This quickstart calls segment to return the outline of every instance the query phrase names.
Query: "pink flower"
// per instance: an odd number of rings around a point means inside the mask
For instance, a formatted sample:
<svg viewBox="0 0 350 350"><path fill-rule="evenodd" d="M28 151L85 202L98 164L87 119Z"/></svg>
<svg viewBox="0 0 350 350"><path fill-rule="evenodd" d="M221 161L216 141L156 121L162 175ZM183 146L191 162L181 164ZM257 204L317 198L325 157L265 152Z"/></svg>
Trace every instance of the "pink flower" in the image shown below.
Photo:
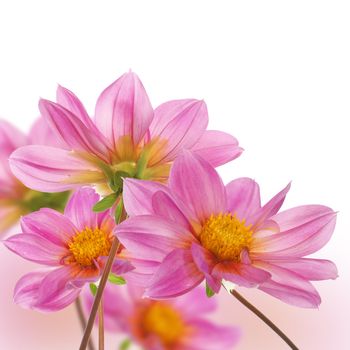
<svg viewBox="0 0 350 350"><path fill-rule="evenodd" d="M100 276L111 246L113 237L114 221L108 212L94 213L91 209L100 198L91 188L82 188L73 195L67 204L64 215L54 210L45 208L33 213L29 214L21 219L22 233L12 236L4 241L5 246L15 253L28 260L51 267L44 271L30 273L22 277L18 282L15 288L14 295L14 301L24 307L44 311L54 311L64 308L75 300L86 282L96 281ZM116 258L112 271L118 274L128 271L132 268L129 263Z"/></svg>
<svg viewBox="0 0 350 350"><path fill-rule="evenodd" d="M236 327L219 326L207 320L205 316L216 309L215 300L206 298L204 290L198 288L183 296L175 299L154 301L149 299L141 299L142 291L130 286L117 286L110 284L105 288L104 299L104 314L105 326L110 332L123 333L143 348L149 350L206 350L231 349L238 341L240 337L239 331ZM90 292L86 289L84 293L87 310L91 308L93 300Z"/></svg>
<svg viewBox="0 0 350 350"><path fill-rule="evenodd" d="M91 120L79 99L71 91L59 86L57 92L57 103L41 100L39 104L40 111L50 124L52 129L64 142L66 149L43 146L26 146L15 151L12 155L10 161L13 172L26 186L40 191L55 192L69 189L86 184L100 184L108 191L116 172L128 173L127 176L166 182L171 164L182 149L190 149L206 158L214 167L223 164L239 156L242 151L234 137L220 131L206 131L208 120L207 108L203 101L191 100L176 100L167 102L153 110L144 87L136 74L130 72L125 74L104 90L98 99L95 111L95 121Z"/></svg>
<svg viewBox="0 0 350 350"><path fill-rule="evenodd" d="M147 286L146 295L153 298L167 298L181 295L192 289L205 279L212 290L219 293L222 280L230 281L240 286L257 288L287 303L302 307L317 307L321 302L319 294L309 281L331 279L337 278L337 270L333 262L303 257L317 251L327 243L333 232L337 216L330 208L319 205L308 205L297 207L278 213L289 189L289 185L262 207L260 203L259 185L253 180L248 178L239 178L224 186L219 176L211 165L200 157L187 151L174 162L169 179L169 189L161 184L126 178L124 186L124 200L127 212L132 217L116 227L116 235L125 247L136 270L130 277Z"/></svg>
<svg viewBox="0 0 350 350"><path fill-rule="evenodd" d="M45 206L53 207L58 209L62 207L67 199L68 193L63 193L59 195L44 194L31 190L23 185L12 173L10 169L8 159L12 152L18 148L23 146L32 144L51 145L58 145L59 141L54 136L49 129L47 124L43 118L39 118L34 124L28 136L24 134L9 123L0 119L0 233L4 233L18 221L20 216Z"/></svg>

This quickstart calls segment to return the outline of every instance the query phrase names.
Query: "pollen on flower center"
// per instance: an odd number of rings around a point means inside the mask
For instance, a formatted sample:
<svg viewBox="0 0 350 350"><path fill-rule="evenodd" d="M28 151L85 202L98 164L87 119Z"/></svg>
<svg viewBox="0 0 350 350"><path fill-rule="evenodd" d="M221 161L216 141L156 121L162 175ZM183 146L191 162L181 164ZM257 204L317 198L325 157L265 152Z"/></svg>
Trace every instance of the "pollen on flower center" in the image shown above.
<svg viewBox="0 0 350 350"><path fill-rule="evenodd" d="M74 257L75 261L79 264L83 266L89 266L93 265L93 260L100 256L108 256L111 246L111 239L109 235L100 229L96 227L93 231L91 228L85 228L84 230L76 234L68 245L69 249Z"/></svg>
<svg viewBox="0 0 350 350"><path fill-rule="evenodd" d="M167 304L163 302L153 302L147 308L144 312L143 316L142 325L143 330L146 336L149 335L154 335L158 336L162 343L165 349L169 349L185 332L185 325L180 315L174 308Z"/></svg>
<svg viewBox="0 0 350 350"><path fill-rule="evenodd" d="M240 221L235 215L227 214L221 214L217 215L212 215L204 224L200 233L199 238L203 247L210 251L221 261L240 261L240 255L243 249L248 248L252 241L252 231L249 226L246 226L244 220Z"/></svg>

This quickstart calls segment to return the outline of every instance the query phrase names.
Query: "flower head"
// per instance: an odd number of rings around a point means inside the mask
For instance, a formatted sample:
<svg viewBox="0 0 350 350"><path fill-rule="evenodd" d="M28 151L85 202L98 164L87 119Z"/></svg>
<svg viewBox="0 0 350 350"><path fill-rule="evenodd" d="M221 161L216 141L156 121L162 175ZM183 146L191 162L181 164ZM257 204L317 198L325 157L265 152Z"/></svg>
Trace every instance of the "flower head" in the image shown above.
<svg viewBox="0 0 350 350"><path fill-rule="evenodd" d="M155 298L168 298L183 294L192 289L205 279L212 291L219 292L223 279L245 287L255 287L288 303L304 307L317 307L321 301L318 293L309 281L316 280L333 279L337 277L337 269L331 261L305 258L305 256L314 253L325 245L332 235L335 225L336 215L330 208L319 205L307 205L294 208L278 213L290 186L290 184L261 207L259 187L255 181L248 178L239 178L224 186L218 174L210 164L197 155L186 151L175 161L170 174L169 187L141 180L126 179L124 186L124 202L130 218L116 228L116 234L127 250L136 270L130 274L130 278L135 278L146 286L146 295Z"/></svg>
<svg viewBox="0 0 350 350"><path fill-rule="evenodd" d="M147 350L183 350L187 349L200 350L231 349L239 339L239 331L236 327L219 326L206 319L207 315L216 310L216 304L214 299L207 299L203 290L198 288L185 295L175 299L167 300L153 300L141 298L142 290L129 285L125 286L117 286L110 284L106 287L104 297L104 318L106 328L112 332L123 333L133 341ZM93 299L89 291L85 290L83 295L88 310L91 306Z"/></svg>
<svg viewBox="0 0 350 350"><path fill-rule="evenodd" d="M55 194L41 193L30 189L24 186L13 174L10 169L8 159L12 152L18 148L27 145L35 144L46 145L60 145L59 140L56 139L49 129L47 124L43 118L39 118L33 125L28 135L24 134L9 123L0 119L0 233L3 233L13 226L19 220L20 216L39 209L43 207L48 207L62 210L68 196L67 192Z"/></svg>
<svg viewBox="0 0 350 350"><path fill-rule="evenodd" d="M39 104L40 111L50 124L53 132L59 136L66 147L29 146L23 147L13 153L10 160L12 170L21 181L29 187L41 191L56 192L87 184L99 184L107 192L114 189L114 179L120 172L124 176L154 180L163 182L167 180L171 164L182 149L190 149L206 158L214 167L223 164L239 156L242 151L234 137L220 131L206 131L208 120L207 108L203 101L193 100L176 100L167 102L153 110L144 87L136 74L130 72L125 74L103 91L97 101L95 112L95 120L91 120L79 99L71 91L59 86L57 92L57 103L41 100Z"/></svg>
<svg viewBox="0 0 350 350"><path fill-rule="evenodd" d="M108 212L94 213L92 208L100 198L91 188L80 188L70 199L63 214L51 209L42 209L21 218L22 233L12 236L4 241L5 246L15 253L28 260L50 267L46 270L27 274L19 280L15 288L14 298L15 302L26 308L36 309L42 311L54 311L64 308L75 300L85 283L98 280L110 250L113 238L114 221ZM120 274L132 269L129 263L116 258L111 272Z"/></svg>

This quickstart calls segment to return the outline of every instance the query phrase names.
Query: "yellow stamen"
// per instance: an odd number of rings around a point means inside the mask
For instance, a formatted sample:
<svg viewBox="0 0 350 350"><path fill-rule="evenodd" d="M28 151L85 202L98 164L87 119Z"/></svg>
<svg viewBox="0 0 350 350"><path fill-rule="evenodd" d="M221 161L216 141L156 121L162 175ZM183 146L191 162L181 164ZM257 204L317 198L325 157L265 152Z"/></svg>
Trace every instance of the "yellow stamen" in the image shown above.
<svg viewBox="0 0 350 350"><path fill-rule="evenodd" d="M74 257L75 261L79 264L83 266L89 266L93 265L93 260L100 256L108 256L111 246L111 240L110 235L98 228L93 229L89 228L85 228L84 230L76 234L68 245L71 252Z"/></svg>
<svg viewBox="0 0 350 350"><path fill-rule="evenodd" d="M213 215L205 222L199 235L199 238L204 248L208 249L210 251L221 261L234 261L239 262L242 250L250 247L252 240L252 231L249 226L245 226L245 220L241 221L234 215L228 214L220 214L218 215Z"/></svg>
<svg viewBox="0 0 350 350"><path fill-rule="evenodd" d="M170 349L181 337L185 333L186 329L185 325L182 319L180 314L170 305L164 302L152 302L146 309L143 315L142 326L144 332L146 336L150 335L154 335L158 336L162 343L165 349Z"/></svg>

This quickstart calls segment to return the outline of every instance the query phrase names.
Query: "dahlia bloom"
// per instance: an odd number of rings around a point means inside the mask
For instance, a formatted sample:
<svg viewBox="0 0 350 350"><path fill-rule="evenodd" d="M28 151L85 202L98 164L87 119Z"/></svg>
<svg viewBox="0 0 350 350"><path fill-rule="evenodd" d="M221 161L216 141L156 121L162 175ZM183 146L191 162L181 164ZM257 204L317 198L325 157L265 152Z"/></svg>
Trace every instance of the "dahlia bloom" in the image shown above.
<svg viewBox="0 0 350 350"><path fill-rule="evenodd" d="M16 224L21 215L25 215L42 207L49 207L63 210L64 205L67 199L68 193L52 194L42 193L31 190L23 185L12 173L10 169L8 159L12 152L18 148L27 145L36 144L58 146L59 142L50 131L47 124L43 118L39 118L33 125L28 135L24 134L9 123L0 119L0 234L5 232L15 224Z"/></svg>
<svg viewBox="0 0 350 350"><path fill-rule="evenodd" d="M113 238L114 221L108 212L94 213L91 209L100 197L90 188L80 188L69 200L63 214L51 209L42 209L21 218L22 233L13 236L3 241L6 247L15 253L28 260L50 267L44 271L39 271L27 274L20 279L15 287L14 296L15 302L23 307L44 311L57 311L67 306L76 299L85 283L98 280L101 274L111 246ZM132 269L129 263L116 259L111 272L119 274Z"/></svg>
<svg viewBox="0 0 350 350"><path fill-rule="evenodd" d="M166 298L178 296L192 289L205 279L211 289L218 294L223 279L245 287L255 287L287 303L302 307L317 307L321 300L319 294L310 282L314 280L336 279L338 271L332 261L308 258L304 256L314 253L325 245L332 235L335 226L336 214L330 208L319 205L305 205L278 212L290 187L289 185L261 207L259 187L254 180L247 178L239 178L225 186L214 168L202 158L186 150L174 163L169 178L169 189L161 184L126 178L124 186L124 199L126 210L131 217L116 228L116 235L125 247L128 255L136 269L130 276L135 277L147 287L146 295L153 298Z"/></svg>
<svg viewBox="0 0 350 350"><path fill-rule="evenodd" d="M208 120L206 104L202 101L190 99L169 101L153 110L144 87L136 74L130 72L125 74L103 91L97 101L94 121L90 119L83 105L73 93L62 87L57 88L57 103L41 99L39 106L41 113L51 125L52 131L60 137L65 144L66 149L43 146L25 146L15 151L10 158L11 167L16 176L27 186L40 191L55 192L65 190L84 185L99 184L106 193L110 192L108 185L113 189L113 182L117 172L122 172L124 176L154 180L163 182L167 180L170 167L179 152L183 149L190 149L206 158L214 167L223 164L239 156L242 151L234 137L220 131L206 131Z"/></svg>
<svg viewBox="0 0 350 350"><path fill-rule="evenodd" d="M105 328L111 332L122 333L146 350L203 350L232 349L240 337L238 328L217 325L206 319L206 315L216 310L216 304L214 299L207 299L204 290L197 288L189 293L176 299L166 300L158 300L142 299L142 290L129 285L119 286L109 284L105 290L103 298ZM90 310L93 299L87 288L83 293L87 310Z"/></svg>

